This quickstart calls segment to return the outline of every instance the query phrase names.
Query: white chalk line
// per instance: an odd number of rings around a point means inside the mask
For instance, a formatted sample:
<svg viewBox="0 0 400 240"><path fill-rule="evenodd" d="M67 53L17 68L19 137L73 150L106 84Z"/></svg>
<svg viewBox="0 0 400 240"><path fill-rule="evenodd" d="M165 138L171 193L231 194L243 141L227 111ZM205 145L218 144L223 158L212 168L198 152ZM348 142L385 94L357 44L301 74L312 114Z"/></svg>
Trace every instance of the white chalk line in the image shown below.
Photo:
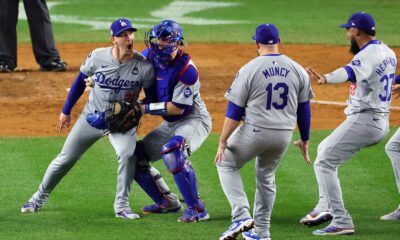
<svg viewBox="0 0 400 240"><path fill-rule="evenodd" d="M328 105L343 106L347 106L348 104L344 102L329 101L315 100L311 100L310 102L312 103L324 105ZM400 106L391 106L390 109L393 110L400 110Z"/></svg>

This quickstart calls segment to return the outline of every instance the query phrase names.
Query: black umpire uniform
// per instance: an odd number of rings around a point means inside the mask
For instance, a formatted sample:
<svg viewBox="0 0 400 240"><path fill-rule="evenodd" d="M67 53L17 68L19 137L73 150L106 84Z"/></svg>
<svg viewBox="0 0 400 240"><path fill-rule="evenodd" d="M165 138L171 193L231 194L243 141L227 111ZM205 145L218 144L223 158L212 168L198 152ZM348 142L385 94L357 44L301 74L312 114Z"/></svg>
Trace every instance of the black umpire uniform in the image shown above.
<svg viewBox="0 0 400 240"><path fill-rule="evenodd" d="M55 46L51 23L48 8L45 0L23 0L25 10L29 24L32 46L36 61L40 66L42 71L66 71L66 63L60 60L59 54ZM16 29L18 18L18 10L19 0L0 0L0 72L11 72L17 67L17 36Z"/></svg>

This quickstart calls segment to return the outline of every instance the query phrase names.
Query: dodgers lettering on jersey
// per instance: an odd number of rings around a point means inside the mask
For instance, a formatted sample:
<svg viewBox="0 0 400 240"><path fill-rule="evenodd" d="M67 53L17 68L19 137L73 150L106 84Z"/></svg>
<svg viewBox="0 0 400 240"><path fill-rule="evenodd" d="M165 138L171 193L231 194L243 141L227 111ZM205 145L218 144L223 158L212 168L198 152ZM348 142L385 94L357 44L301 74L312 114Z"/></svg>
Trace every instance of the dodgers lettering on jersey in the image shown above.
<svg viewBox="0 0 400 240"><path fill-rule="evenodd" d="M197 70L189 55L185 54L179 49L177 56L172 63L165 66L160 66L152 61L152 56L148 51L144 51L149 61L152 62L156 70L156 75L157 97L158 102L167 102L171 101L179 107L184 109L183 115L163 116L164 120L169 122L173 122L189 118L200 118L209 119L210 116L200 95L200 83Z"/></svg>
<svg viewBox="0 0 400 240"><path fill-rule="evenodd" d="M289 130L293 130L296 124L296 115L298 103L306 102L313 97L309 77L304 68L287 56L278 54L271 54L257 57L248 63L239 70L233 83L225 95L228 100L245 109L245 116L244 121L249 124L262 128Z"/></svg>
<svg viewBox="0 0 400 240"><path fill-rule="evenodd" d="M154 69L140 53L135 52L134 57L130 60L121 64L115 61L112 56L112 47L106 48L99 48L90 53L80 69L83 74L93 77L96 83L89 96L89 98L83 113L104 112L106 105L109 101L122 100L131 102L137 100L142 87L147 88L156 83Z"/></svg>
<svg viewBox="0 0 400 240"><path fill-rule="evenodd" d="M355 55L351 62L347 65L353 69L356 79L355 83L351 84L348 102L348 106L345 110L345 114L348 115L365 111L370 111L378 113L389 113L391 98L391 93L392 85L394 81L397 62L395 53L386 45L377 40L373 40L361 49L361 51Z"/></svg>

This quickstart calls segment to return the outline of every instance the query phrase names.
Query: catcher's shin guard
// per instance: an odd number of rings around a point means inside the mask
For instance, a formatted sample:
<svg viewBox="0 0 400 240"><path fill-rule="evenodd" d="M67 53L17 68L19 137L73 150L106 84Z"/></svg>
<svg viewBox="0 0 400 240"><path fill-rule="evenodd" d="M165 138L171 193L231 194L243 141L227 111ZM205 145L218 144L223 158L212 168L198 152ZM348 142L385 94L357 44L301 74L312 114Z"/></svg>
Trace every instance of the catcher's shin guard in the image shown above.
<svg viewBox="0 0 400 240"><path fill-rule="evenodd" d="M185 151L185 139L181 136L175 136L170 139L168 143L163 146L161 150L161 154L164 162L167 168L173 175L176 183L183 197L188 208L197 209L199 204L198 190L196 177L193 169L188 160L186 160Z"/></svg>
<svg viewBox="0 0 400 240"><path fill-rule="evenodd" d="M160 205L164 205L168 202L169 198L168 196L171 195L170 189L165 182L161 175L157 169L149 165L149 163L146 159L146 155L143 149L143 141L138 141L135 151L135 155L137 158L137 165L134 179L138 184L148 195L156 204Z"/></svg>

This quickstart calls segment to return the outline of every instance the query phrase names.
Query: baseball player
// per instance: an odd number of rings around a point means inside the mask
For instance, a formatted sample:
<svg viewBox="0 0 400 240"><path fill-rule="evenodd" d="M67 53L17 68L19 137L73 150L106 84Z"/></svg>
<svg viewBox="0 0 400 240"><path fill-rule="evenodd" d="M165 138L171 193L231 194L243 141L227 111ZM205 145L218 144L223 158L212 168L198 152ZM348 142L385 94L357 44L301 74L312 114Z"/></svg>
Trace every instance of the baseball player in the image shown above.
<svg viewBox="0 0 400 240"><path fill-rule="evenodd" d="M225 95L229 102L225 120L215 160L222 188L232 208L232 223L227 230L220 236L219 240L234 239L242 232L245 239L260 239L267 240L271 239L270 230L270 218L276 195L275 176L276 170L292 138L292 133L297 121L301 136L300 146L305 160L310 163L308 152L310 121L310 99L313 95L307 73L304 68L290 58L279 53L278 45L280 41L277 28L272 24L262 24L257 27L255 36L251 39L256 41L257 49L260 56L252 60L240 69L232 85ZM256 158L255 166L256 188L253 217L254 221L251 216L249 203L243 187L239 170L254 157Z"/></svg>
<svg viewBox="0 0 400 240"><path fill-rule="evenodd" d="M197 150L210 133L212 125L211 118L200 95L200 84L198 71L189 55L178 48L181 45L186 45L183 36L182 28L177 22L170 20L163 20L157 25L150 29L145 38L147 49L142 53L156 69L156 96L145 100L142 111L147 114L162 116L164 121L161 125L152 131L137 145L136 154L138 161L138 165L136 169L135 180L155 202L155 204L143 207L142 210L145 214L154 213L178 212L182 207L175 195L170 193L169 189L156 169L150 166L149 162L157 161L162 158L166 167L173 175L175 181L182 195L187 207L178 221L183 222L192 222L209 219L209 215L198 193L198 187L195 173L188 159L191 153Z"/></svg>
<svg viewBox="0 0 400 240"><path fill-rule="evenodd" d="M113 22L110 28L111 32L112 47L94 49L81 66L79 74L73 83L69 94L59 118L60 131L65 127L69 126L71 118L70 113L75 103L83 93L85 88L85 79L91 75L96 82L83 111L68 136L61 152L50 164L37 191L20 210L24 213L36 212L41 209L48 200L49 195L87 149L103 136L107 134L110 142L115 149L118 161L117 189L114 206L116 217L127 219L136 219L140 216L132 212L128 200L129 195L135 171L135 164L132 160L136 143L136 129L134 128L125 133L114 132L109 134L104 116L105 108L110 101L121 100L132 102L136 101L141 88L150 89L155 81L154 69L141 54L133 49L135 29L128 19L122 18Z"/></svg>
<svg viewBox="0 0 400 240"><path fill-rule="evenodd" d="M395 175L397 186L400 193L400 127L396 132L390 139L387 143L385 147L386 152L390 159L392 163L393 168ZM392 212L381 217L380 219L383 220L400 220L400 204L399 207ZM395 84L393 87L392 91L393 95L397 95L397 99L400 95L400 76L395 77Z"/></svg>
<svg viewBox="0 0 400 240"><path fill-rule="evenodd" d="M375 38L375 22L372 16L363 12L358 12L350 16L346 24L339 26L346 29L347 37L351 44L351 52L355 55L350 63L328 74L322 75L310 68L309 72L320 84L334 84L349 81L351 84L348 102L348 106L345 110L346 120L319 144L316 161L314 167L319 189L319 202L313 210L299 221L303 224L310 225L318 225L333 218L332 222L325 228L313 231L313 235L346 235L355 234L354 225L351 217L344 206L338 175L338 167L348 160L363 148L379 143L388 134L389 126L389 110L391 99L391 93L397 62L395 53L386 45Z"/></svg>

